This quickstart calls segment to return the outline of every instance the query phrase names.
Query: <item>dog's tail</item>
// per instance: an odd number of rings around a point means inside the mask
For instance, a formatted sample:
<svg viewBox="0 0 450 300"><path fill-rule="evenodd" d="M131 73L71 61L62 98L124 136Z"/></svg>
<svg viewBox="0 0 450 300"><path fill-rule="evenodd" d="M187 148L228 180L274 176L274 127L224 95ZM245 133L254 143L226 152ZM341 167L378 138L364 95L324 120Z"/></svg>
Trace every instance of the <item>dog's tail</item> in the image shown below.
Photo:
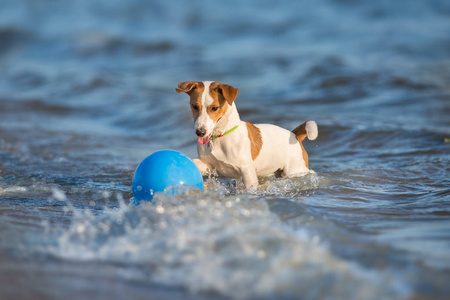
<svg viewBox="0 0 450 300"><path fill-rule="evenodd" d="M298 142L302 142L307 136L309 140L314 140L317 138L318 134L318 127L315 121L307 121L302 124L293 130L291 131L296 135Z"/></svg>

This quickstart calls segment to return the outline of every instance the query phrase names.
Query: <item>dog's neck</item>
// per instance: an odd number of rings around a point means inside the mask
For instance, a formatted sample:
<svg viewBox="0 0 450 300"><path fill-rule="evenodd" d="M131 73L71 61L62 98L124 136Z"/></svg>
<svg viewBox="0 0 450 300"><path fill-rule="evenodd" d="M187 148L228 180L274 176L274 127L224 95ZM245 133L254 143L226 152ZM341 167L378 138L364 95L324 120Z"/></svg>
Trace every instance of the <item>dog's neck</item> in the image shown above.
<svg viewBox="0 0 450 300"><path fill-rule="evenodd" d="M241 120L240 119L239 114L234 103L234 101L231 106L229 106L226 112L220 119L216 124L214 129L212 133L214 135L220 135L236 126L240 125Z"/></svg>

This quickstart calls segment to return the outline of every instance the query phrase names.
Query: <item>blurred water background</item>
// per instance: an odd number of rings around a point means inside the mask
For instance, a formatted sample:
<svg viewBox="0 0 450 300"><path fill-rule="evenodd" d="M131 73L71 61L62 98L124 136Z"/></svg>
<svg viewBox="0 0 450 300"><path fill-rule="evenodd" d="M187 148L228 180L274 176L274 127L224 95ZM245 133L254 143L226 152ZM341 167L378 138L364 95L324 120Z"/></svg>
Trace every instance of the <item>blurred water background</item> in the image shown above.
<svg viewBox="0 0 450 300"><path fill-rule="evenodd" d="M450 19L450 2L446 0L390 1L340 0L268 1L92 0L0 0L0 299L284 299L443 299L450 295ZM264 179L257 194L248 194L228 180L207 180L205 192L169 198L159 195L153 202L130 207L132 173L140 161L155 150L175 149L195 158L196 144L187 97L174 92L179 81L213 79L241 89L236 104L243 120L259 123L272 123L291 129L310 118L319 124L319 139L304 143L316 174L297 179Z"/></svg>

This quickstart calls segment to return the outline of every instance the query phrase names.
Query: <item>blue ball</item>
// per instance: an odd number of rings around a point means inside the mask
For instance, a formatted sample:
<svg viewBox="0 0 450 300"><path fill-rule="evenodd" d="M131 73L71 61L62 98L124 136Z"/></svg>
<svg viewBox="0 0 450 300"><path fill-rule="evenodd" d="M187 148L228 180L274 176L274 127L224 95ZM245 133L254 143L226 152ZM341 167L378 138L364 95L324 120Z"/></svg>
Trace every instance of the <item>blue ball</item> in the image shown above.
<svg viewBox="0 0 450 300"><path fill-rule="evenodd" d="M162 150L154 153L145 158L138 166L135 172L132 184L133 195L136 200L152 200L154 193L163 191L168 187L175 186L173 187L181 186L188 187L193 186L203 191L203 178L200 171L194 162L184 154L180 152L172 150Z"/></svg>

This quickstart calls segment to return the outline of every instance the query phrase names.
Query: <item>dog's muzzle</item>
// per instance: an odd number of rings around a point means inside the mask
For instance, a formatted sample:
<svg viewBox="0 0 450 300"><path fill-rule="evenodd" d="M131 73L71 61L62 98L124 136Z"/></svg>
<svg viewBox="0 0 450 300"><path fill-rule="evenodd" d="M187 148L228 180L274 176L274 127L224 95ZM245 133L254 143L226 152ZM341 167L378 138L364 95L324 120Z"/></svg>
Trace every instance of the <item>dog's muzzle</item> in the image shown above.
<svg viewBox="0 0 450 300"><path fill-rule="evenodd" d="M196 129L196 130L195 132L198 137L204 137L206 133L206 130L203 128L199 128L201 129Z"/></svg>

